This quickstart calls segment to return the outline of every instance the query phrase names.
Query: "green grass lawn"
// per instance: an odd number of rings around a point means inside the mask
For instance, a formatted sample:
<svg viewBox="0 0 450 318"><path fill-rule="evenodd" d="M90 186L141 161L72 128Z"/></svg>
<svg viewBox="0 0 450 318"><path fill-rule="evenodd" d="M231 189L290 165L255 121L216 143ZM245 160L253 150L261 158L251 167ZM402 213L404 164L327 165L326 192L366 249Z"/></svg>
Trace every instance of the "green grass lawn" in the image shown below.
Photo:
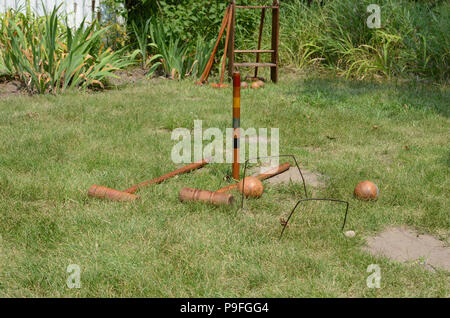
<svg viewBox="0 0 450 318"><path fill-rule="evenodd" d="M244 210L178 201L178 190L184 186L213 190L228 184L223 178L231 172L229 164L212 164L198 171L140 190L141 201L133 203L116 203L88 198L87 190L93 183L121 189L181 167L169 160L172 147L171 130L177 127L193 128L195 118L203 120L203 128L216 127L223 129L231 126L231 88L219 90L196 86L190 81L153 80L139 85L97 93L70 92L62 96L11 97L0 101L0 296L7 297L294 297L450 297L449 273L445 271L428 271L419 266L392 262L385 258L371 256L362 250L366 237L393 225L407 225L431 234L448 243L450 224L449 190L450 150L449 89L440 87L424 87L417 84L364 83L325 78L294 78L283 73L279 85L268 84L261 90L242 91L241 127L280 127L280 153L294 153L302 168L326 175L326 186L307 190L316 197L331 197L350 201L346 230L356 230L356 238L347 238L340 232L344 207L331 204L311 203L295 214L282 240L278 240L281 229L280 218L285 217L303 192L300 185L268 186L260 199L247 201ZM362 202L353 198L353 188L360 180L373 180L381 190L377 202ZM367 266L379 263L382 277L380 290L366 287ZM68 264L78 264L81 269L81 288L69 289L66 284Z"/></svg>

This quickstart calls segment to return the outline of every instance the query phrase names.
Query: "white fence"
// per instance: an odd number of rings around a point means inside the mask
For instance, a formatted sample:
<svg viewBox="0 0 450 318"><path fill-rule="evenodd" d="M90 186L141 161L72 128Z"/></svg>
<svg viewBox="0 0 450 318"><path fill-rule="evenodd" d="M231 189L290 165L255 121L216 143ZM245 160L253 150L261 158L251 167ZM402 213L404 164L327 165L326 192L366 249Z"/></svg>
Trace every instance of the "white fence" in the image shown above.
<svg viewBox="0 0 450 318"><path fill-rule="evenodd" d="M44 15L42 4L44 5L47 11L51 11L55 5L61 5L60 12L68 17L68 22L70 26L79 25L84 18L88 22L90 22L97 17L97 14L101 9L102 13L106 10L100 3L101 0L30 0L31 10L39 15ZM0 0L0 13L5 13L9 8L25 10L25 6L26 0Z"/></svg>

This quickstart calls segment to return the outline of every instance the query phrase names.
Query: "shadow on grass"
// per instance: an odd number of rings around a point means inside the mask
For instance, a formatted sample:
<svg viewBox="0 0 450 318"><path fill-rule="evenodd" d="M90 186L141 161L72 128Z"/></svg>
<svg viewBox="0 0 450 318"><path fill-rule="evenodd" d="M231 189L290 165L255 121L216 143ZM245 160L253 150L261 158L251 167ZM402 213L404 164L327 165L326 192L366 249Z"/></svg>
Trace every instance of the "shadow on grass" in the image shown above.
<svg viewBox="0 0 450 318"><path fill-rule="evenodd" d="M401 105L406 105L411 109L430 111L439 114L448 118L450 114L450 91L445 85L431 84L426 84L414 82L401 83L397 82L389 82L381 83L365 81L347 80L339 78L310 78L295 83L295 91L289 90L286 94L293 95L300 95L306 97L321 97L338 102L347 102L352 99L376 96L380 98L387 97L391 98L391 103L401 103Z"/></svg>

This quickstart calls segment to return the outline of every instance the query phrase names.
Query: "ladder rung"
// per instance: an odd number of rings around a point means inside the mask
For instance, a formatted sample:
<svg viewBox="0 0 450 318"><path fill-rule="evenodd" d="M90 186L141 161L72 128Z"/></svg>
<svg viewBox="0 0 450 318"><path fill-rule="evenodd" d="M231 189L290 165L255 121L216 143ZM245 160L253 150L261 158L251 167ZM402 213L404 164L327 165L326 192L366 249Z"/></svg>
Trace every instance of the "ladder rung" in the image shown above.
<svg viewBox="0 0 450 318"><path fill-rule="evenodd" d="M251 63L234 63L233 65L237 67L273 67L278 66L274 63L253 63L249 62Z"/></svg>
<svg viewBox="0 0 450 318"><path fill-rule="evenodd" d="M272 53L275 51L273 50L236 50L233 52L238 53Z"/></svg>
<svg viewBox="0 0 450 318"><path fill-rule="evenodd" d="M280 7L277 6L235 6L236 8L249 9L275 9Z"/></svg>

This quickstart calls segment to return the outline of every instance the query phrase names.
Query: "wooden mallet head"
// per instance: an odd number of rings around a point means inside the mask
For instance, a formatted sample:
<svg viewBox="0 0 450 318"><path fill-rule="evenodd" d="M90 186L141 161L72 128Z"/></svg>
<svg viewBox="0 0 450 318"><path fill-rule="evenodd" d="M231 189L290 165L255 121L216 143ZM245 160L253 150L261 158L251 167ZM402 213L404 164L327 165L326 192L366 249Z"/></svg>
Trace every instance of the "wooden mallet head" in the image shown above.
<svg viewBox="0 0 450 318"><path fill-rule="evenodd" d="M97 185L93 185L89 188L88 192L88 196L98 198L105 199L109 199L115 201L133 201L140 198L139 197L139 196L129 193Z"/></svg>

